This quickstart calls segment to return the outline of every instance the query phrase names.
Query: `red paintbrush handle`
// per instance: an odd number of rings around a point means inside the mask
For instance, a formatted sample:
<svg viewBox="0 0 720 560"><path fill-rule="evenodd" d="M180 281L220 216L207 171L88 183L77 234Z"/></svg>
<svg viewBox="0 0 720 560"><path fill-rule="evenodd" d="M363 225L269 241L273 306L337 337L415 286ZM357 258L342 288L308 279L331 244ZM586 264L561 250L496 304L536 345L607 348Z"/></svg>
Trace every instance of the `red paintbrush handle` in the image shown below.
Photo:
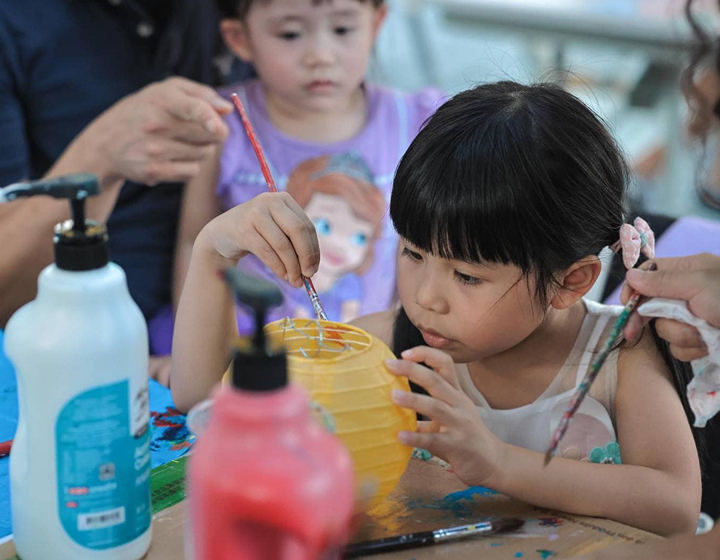
<svg viewBox="0 0 720 560"><path fill-rule="evenodd" d="M271 192L278 192L277 188L269 168L268 164L261 146L239 96L235 93L232 93L231 98L239 113L242 121L258 160L268 187Z"/></svg>

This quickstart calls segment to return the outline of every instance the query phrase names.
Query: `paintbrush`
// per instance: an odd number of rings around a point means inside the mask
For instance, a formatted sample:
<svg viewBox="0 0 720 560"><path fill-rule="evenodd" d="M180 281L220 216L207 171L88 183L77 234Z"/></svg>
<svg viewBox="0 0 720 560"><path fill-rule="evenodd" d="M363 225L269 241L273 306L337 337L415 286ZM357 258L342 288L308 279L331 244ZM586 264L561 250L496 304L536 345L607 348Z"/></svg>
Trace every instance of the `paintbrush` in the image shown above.
<svg viewBox="0 0 720 560"><path fill-rule="evenodd" d="M250 120L238 95L234 92L231 96L232 101L240 114L241 120L255 152L263 174L270 192L278 192L277 187L270 171L268 163ZM313 309L318 319L327 321L328 319L311 279L304 276L302 278L307 293L311 300Z"/></svg>
<svg viewBox="0 0 720 560"><path fill-rule="evenodd" d="M591 386L614 347L623 340L621 333L638 304L641 296L637 291L633 291L623 310L616 321L610 334L602 350L590 367L582 381L576 390L568 407L553 434L550 445L545 455L544 466L548 465L557 449L568 428L570 422L589 392ZM656 263L651 263L648 269L652 271L657 269Z"/></svg>
<svg viewBox="0 0 720 560"><path fill-rule="evenodd" d="M352 558L393 551L404 550L441 543L454 541L475 536L485 536L518 529L525 523L522 519L508 518L432 531L426 531L396 536L377 540L367 541L349 545L345 549L343 558Z"/></svg>

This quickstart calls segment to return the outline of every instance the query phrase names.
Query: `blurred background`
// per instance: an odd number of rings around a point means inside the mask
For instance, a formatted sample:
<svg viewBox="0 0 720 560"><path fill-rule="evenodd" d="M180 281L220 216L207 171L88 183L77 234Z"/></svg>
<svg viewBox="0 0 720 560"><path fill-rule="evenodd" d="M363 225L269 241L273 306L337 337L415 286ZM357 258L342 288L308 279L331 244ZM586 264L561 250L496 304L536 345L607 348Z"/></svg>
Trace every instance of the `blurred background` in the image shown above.
<svg viewBox="0 0 720 560"><path fill-rule="evenodd" d="M684 0L390 0L390 15L380 38L372 71L373 81L410 91L429 83L451 94L477 83L506 79L523 81L550 80L560 82L581 98L606 120L626 151L635 172L632 199L634 209L671 216L693 215L720 221L720 209L702 201L695 188L699 163L712 167L720 152L720 147L710 139L703 157L702 142L692 141L688 133L688 112L679 87L681 73L689 59L693 34L683 14ZM718 28L717 3L707 0L696 6L699 22L706 28ZM705 188L720 198L720 184L704 180Z"/></svg>

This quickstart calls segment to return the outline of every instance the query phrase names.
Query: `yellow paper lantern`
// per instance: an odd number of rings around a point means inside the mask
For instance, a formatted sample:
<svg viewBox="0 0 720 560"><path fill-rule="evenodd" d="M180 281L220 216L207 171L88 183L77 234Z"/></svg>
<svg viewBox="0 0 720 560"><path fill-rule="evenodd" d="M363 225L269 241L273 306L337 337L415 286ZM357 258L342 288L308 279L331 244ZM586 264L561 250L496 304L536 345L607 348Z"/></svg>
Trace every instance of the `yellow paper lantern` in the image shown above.
<svg viewBox="0 0 720 560"><path fill-rule="evenodd" d="M394 376L385 368L384 361L395 357L384 343L361 329L340 323L307 319L284 319L267 325L265 329L271 345L283 345L288 356L288 369L291 380L303 386L314 401L326 409L332 416L335 434L348 448L354 461L356 478L360 485L368 481L377 484L377 492L370 504L371 508L382 502L395 486L406 469L412 449L398 442L397 435L400 430L414 431L417 425L415 413L397 406L391 401L390 393L393 389L410 390L407 378Z"/></svg>

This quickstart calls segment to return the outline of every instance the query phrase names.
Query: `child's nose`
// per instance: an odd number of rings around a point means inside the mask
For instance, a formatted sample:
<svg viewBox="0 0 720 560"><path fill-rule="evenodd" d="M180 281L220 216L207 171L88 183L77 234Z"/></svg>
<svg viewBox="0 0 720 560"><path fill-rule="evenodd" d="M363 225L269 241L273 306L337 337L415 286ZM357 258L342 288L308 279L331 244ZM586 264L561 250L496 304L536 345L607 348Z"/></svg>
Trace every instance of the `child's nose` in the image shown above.
<svg viewBox="0 0 720 560"><path fill-rule="evenodd" d="M306 64L310 66L331 65L334 61L334 53L332 41L324 34L319 34L309 45L305 55Z"/></svg>
<svg viewBox="0 0 720 560"><path fill-rule="evenodd" d="M429 311L441 314L448 313L449 307L444 292L442 284L439 279L430 275L423 275L419 280L415 298L417 305Z"/></svg>

